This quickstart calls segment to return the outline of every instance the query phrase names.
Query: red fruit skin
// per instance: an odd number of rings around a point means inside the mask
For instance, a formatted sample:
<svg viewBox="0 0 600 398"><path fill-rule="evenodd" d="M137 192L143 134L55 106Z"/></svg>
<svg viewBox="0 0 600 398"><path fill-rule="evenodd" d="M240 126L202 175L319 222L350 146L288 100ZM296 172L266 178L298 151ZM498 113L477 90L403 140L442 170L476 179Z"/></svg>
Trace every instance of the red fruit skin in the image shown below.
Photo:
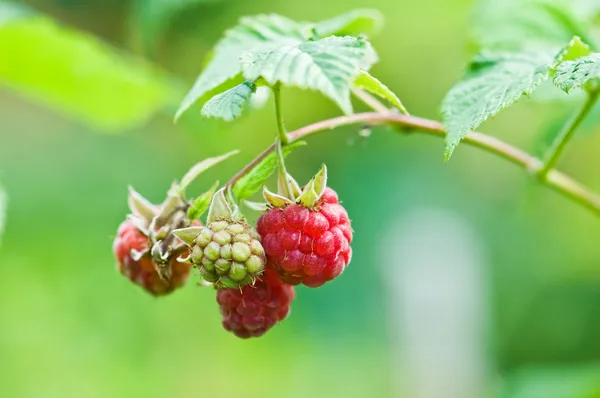
<svg viewBox="0 0 600 398"><path fill-rule="evenodd" d="M347 212L339 203L337 194L332 189L327 188L320 201L312 210L297 204L289 205L283 208L271 208L257 220L257 231L261 235L263 244L267 257L267 268L275 269L284 282L291 285L303 284L309 287L318 287L340 275L351 260L352 252L350 245L353 235Z"/></svg>
<svg viewBox="0 0 600 398"><path fill-rule="evenodd" d="M290 311L290 306L295 296L293 287L283 283L274 270L266 270L261 278L253 285L247 285L241 289L221 289L217 291L217 301L220 307L223 327L228 331L241 338L260 337L276 324L286 318Z"/></svg>
<svg viewBox="0 0 600 398"><path fill-rule="evenodd" d="M165 295L184 285L189 275L192 266L190 264L178 262L176 258L171 260L172 274L171 280L168 282L160 278L150 257L145 256L136 262L131 256L131 249L142 251L149 248L150 243L148 239L130 220L126 220L118 227L118 234L113 244L113 251L117 259L117 267L120 273L152 295L157 296ZM183 258L188 254L184 253Z"/></svg>

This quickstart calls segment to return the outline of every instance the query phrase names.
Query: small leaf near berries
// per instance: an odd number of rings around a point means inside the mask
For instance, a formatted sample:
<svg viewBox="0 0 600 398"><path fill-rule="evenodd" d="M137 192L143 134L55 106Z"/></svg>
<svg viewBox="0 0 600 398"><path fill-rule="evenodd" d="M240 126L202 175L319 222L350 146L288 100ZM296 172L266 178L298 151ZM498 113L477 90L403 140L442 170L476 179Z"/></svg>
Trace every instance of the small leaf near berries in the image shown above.
<svg viewBox="0 0 600 398"><path fill-rule="evenodd" d="M219 184L218 180L210 189L202 194L196 198L190 206L188 210L188 216L190 220L195 220L200 218L206 211L209 208L211 200Z"/></svg>
<svg viewBox="0 0 600 398"><path fill-rule="evenodd" d="M238 200L247 199L263 187L268 178L277 170L278 163L277 154L273 151L258 163L252 170L236 181L232 188L233 196ZM288 145L283 146L282 151L283 156L287 156L292 151L297 148L307 144L303 141L296 141Z"/></svg>
<svg viewBox="0 0 600 398"><path fill-rule="evenodd" d="M408 112L396 94L380 81L365 71L361 71L354 83L355 88L363 89L389 102L405 115L408 115Z"/></svg>

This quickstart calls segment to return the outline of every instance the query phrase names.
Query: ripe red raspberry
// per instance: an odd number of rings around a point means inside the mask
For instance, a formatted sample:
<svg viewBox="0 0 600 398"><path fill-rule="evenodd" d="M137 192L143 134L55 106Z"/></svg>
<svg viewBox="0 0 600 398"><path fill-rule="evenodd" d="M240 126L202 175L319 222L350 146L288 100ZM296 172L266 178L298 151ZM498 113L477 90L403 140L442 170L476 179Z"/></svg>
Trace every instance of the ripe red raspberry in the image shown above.
<svg viewBox="0 0 600 398"><path fill-rule="evenodd" d="M247 285L240 289L220 289L217 293L217 299L223 319L222 323L224 328L241 338L257 337L261 336L270 329L278 322L284 320L289 313L291 303L295 296L293 287L285 284L280 280L276 272L272 270L266 270L261 278L253 285Z"/></svg>
<svg viewBox="0 0 600 398"><path fill-rule="evenodd" d="M114 241L113 248L114 253L117 259L117 264L119 272L154 296L159 296L167 294L179 287L183 286L187 279L191 268L191 264L178 262L176 257L170 260L170 266L172 270L172 274L169 281L162 279L157 272L152 259L149 255L142 256L139 260L135 260L132 256L132 250L139 252L148 252L150 248L150 241L134 224L131 220L126 220L119 227L117 236ZM185 252L183 256L188 255Z"/></svg>
<svg viewBox="0 0 600 398"><path fill-rule="evenodd" d="M347 212L339 203L337 194L331 188L326 188L317 202L310 208L294 203L270 209L257 220L257 231L261 235L263 246L267 255L267 267L277 270L280 276L285 283L292 285L303 284L310 287L318 287L340 275L351 260L352 252L350 245L353 234Z"/></svg>

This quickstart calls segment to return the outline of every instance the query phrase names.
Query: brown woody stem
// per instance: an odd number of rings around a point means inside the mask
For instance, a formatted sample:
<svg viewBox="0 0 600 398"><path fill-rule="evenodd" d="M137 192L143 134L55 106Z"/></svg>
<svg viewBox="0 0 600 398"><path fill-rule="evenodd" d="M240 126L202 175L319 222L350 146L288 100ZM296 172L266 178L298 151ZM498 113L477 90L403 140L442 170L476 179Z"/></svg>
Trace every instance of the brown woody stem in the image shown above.
<svg viewBox="0 0 600 398"><path fill-rule="evenodd" d="M382 125L391 125L412 131L445 138L446 132L440 122L412 116L394 114L389 112L383 113L367 112L346 116L342 116L318 122L301 128L288 134L289 141L291 142L311 136L318 133L332 130L339 127L357 124ZM543 161L522 150L508 144L496 138L476 132L470 132L463 138L463 142L499 156L519 166L529 172L533 172L543 167ZM592 211L600 216L600 197L584 185L576 181L569 176L555 169L551 169L547 173L545 179L540 182ZM276 144L270 146L232 178L227 185L229 187L233 186L237 180L248 172L270 153L276 149Z"/></svg>

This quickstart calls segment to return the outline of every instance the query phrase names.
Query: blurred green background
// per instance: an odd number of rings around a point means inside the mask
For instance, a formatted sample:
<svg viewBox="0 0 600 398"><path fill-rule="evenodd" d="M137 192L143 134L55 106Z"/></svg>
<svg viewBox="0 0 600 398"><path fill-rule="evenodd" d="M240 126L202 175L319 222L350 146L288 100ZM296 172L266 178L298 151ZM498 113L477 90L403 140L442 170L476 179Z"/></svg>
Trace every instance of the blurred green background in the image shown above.
<svg viewBox="0 0 600 398"><path fill-rule="evenodd" d="M231 124L201 120L196 106L176 126L172 122L173 112L201 69L202 60L222 33L244 15L273 11L298 20L321 20L364 5L381 10L387 22L383 31L371 39L382 60L371 71L398 94L412 114L437 119L442 96L459 77L469 54L469 25L475 0L361 1L198 0L178 13L175 1L138 2L109 0L33 0L26 2L42 14L32 17L32 26L2 24L11 11L0 4L0 179L10 198L0 256L0 395L4 397L449 397L587 398L600 396L600 225L592 214L534 182L514 166L473 148L460 147L449 165L443 163L443 142L436 138L401 134L379 127L370 138L360 137L357 128L346 128L309 139L309 146L290 155L288 168L302 181L310 177L323 161L329 166L330 184L343 198L356 230L353 262L340 279L316 290L299 287L291 317L260 339L242 341L222 330L213 291L190 285L168 297L154 300L116 272L111 247L116 228L127 212L126 197L128 183L154 201L161 201L168 186L198 160L239 148L243 153L203 175L190 192L200 194L217 179L225 181L273 140L276 128L272 101ZM541 153L547 131L555 131L578 100L565 103L524 101L481 128L534 153ZM340 114L335 105L315 93L287 89L282 93L285 118L289 129ZM600 190L599 160L600 134L579 134L560 166L596 190ZM91 70L112 78L96 81Z"/></svg>

